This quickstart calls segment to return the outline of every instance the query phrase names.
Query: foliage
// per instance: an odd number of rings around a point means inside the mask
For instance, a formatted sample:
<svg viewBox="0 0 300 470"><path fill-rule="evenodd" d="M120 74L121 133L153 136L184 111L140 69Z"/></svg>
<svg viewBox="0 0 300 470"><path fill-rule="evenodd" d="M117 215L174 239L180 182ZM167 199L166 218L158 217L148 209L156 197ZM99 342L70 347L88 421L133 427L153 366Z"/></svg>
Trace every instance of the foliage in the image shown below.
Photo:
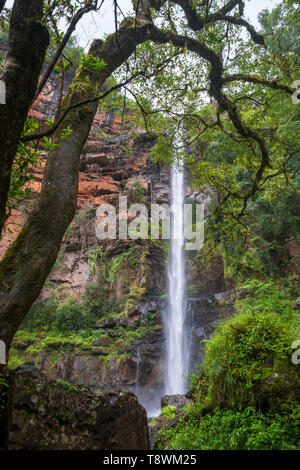
<svg viewBox="0 0 300 470"><path fill-rule="evenodd" d="M136 179L138 180L134 181L132 188L132 192L134 200L137 203L146 203L147 201L147 197L145 193L145 191L141 184L140 180Z"/></svg>
<svg viewBox="0 0 300 470"><path fill-rule="evenodd" d="M70 297L58 306L55 319L54 326L59 332L65 333L72 332L76 332L93 327L94 321L93 317L84 310L84 306L79 303L75 299Z"/></svg>
<svg viewBox="0 0 300 470"><path fill-rule="evenodd" d="M193 450L283 450L300 448L300 392L300 368L292 363L292 342L300 337L300 327L299 314L294 308L297 304L297 292L293 287L292 279L271 280L263 281L249 278L242 286L248 294L236 300L236 315L225 320L220 324L212 338L206 341L205 358L199 372L191 377L191 395L195 401L185 409L185 414L176 427L165 427L160 433L156 449Z"/></svg>
<svg viewBox="0 0 300 470"><path fill-rule="evenodd" d="M260 13L259 18L264 30L267 34L266 39L268 47L278 56L289 54L288 60L299 65L299 60L300 48L298 39L300 34L299 11L297 8L296 2L292 0L288 0L283 2L282 2L271 11L265 10Z"/></svg>
<svg viewBox="0 0 300 470"><path fill-rule="evenodd" d="M247 289L248 293L247 297L237 300L235 305L238 312L250 315L260 314L262 313L277 316L288 322L290 326L295 326L295 329L299 323L299 315L294 309L295 297L297 294L288 278L275 281L271 279L265 281L261 281L256 279L251 279L244 282L240 287Z"/></svg>
<svg viewBox="0 0 300 470"><path fill-rule="evenodd" d="M223 255L225 273L225 277L240 282L252 276L264 278L269 275L278 276L283 275L287 264L291 262L285 243L288 238L300 234L300 216L299 211L300 197L299 192L287 189L280 191L270 200L264 195L260 195L255 202L249 203L244 219L244 225L237 224L234 220L213 213L213 209L205 228L205 244L201 253L196 255L199 262L204 258L208 260L205 266L209 263L209 256L212 257L214 253L218 252Z"/></svg>
<svg viewBox="0 0 300 470"><path fill-rule="evenodd" d="M161 433L158 449L166 449L171 448L175 450L295 450L300 448L300 404L291 404L282 406L279 414L271 413L264 414L251 407L247 407L242 410L228 410L224 411L218 410L206 415L197 414L195 407L190 410L186 418L181 420L180 424L174 428L166 428Z"/></svg>
<svg viewBox="0 0 300 470"><path fill-rule="evenodd" d="M90 70L94 70L98 72L100 71L107 65L104 60L99 58L99 57L88 56L82 55L80 62L80 65L82 69L87 71Z"/></svg>
<svg viewBox="0 0 300 470"><path fill-rule="evenodd" d="M21 325L20 330L25 329L29 331L32 331L36 329L50 329L53 325L55 321L57 308L58 308L59 302L56 296L52 294L46 301L42 301L38 300L33 306L30 311L25 318Z"/></svg>
<svg viewBox="0 0 300 470"><path fill-rule="evenodd" d="M263 408L276 408L278 404L290 400L299 395L300 371L291 361L292 349L291 345L299 334L299 320L283 297L274 290L274 286L266 285L261 288L258 299L254 299L247 308L245 301L240 300L238 308L243 312L225 321L207 343L205 357L200 382L202 381L206 391L208 400L214 406L237 407L241 405L251 405Z"/></svg>
<svg viewBox="0 0 300 470"><path fill-rule="evenodd" d="M57 383L62 386L65 390L70 391L76 391L80 390L80 387L74 385L68 382L61 380L56 380L56 384Z"/></svg>
<svg viewBox="0 0 300 470"><path fill-rule="evenodd" d="M92 277L95 273L95 269L97 262L105 262L106 256L106 252L101 250L101 248L97 246L95 250L90 252L89 252L90 272Z"/></svg>
<svg viewBox="0 0 300 470"><path fill-rule="evenodd" d="M176 405L167 405L161 409L161 415L167 418L174 418L176 413Z"/></svg>
<svg viewBox="0 0 300 470"><path fill-rule="evenodd" d="M39 301L35 303L31 310L25 318L21 326L21 330L33 331L37 329L48 330L56 330L61 333L68 334L75 333L81 330L92 328L95 320L92 314L90 313L85 305L78 302L78 300L72 297L67 297L62 300L54 292L46 301Z"/></svg>

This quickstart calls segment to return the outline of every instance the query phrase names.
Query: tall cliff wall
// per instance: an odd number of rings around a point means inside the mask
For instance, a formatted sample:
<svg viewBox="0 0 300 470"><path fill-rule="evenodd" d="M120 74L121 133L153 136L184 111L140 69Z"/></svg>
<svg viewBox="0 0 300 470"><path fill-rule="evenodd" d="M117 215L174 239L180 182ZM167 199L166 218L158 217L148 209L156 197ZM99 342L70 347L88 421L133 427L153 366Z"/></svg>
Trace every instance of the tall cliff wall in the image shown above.
<svg viewBox="0 0 300 470"><path fill-rule="evenodd" d="M166 305L166 266L169 242L145 240L98 240L95 231L96 208L104 202L118 207L119 196L127 195L129 204L142 201L149 209L150 203L169 203L169 169L151 160L150 152L154 141L134 125L134 115L126 114L124 120L115 112L102 113L99 109L82 153L79 180L77 213L65 236L57 261L33 310L28 316L27 325L16 337L11 353L11 366L27 363L36 366L52 379L58 378L76 385L87 385L95 390L106 392L118 389L134 391L149 410L159 408L160 397L164 394L164 338L162 320L162 312ZM206 269L193 254L189 258L189 284L193 284L193 293L189 294L187 322L191 349L191 370L195 369L202 360L203 351L200 341L209 337L221 313L214 294L225 289L222 260L215 258ZM77 334L52 335L55 323L52 305L63 303L68 299L92 310L95 320L90 332ZM33 169L33 179L29 182L30 194L13 212L0 245L0 257L20 230L41 187L47 154L40 165ZM54 105L56 98L56 83L54 78L45 93L41 95L30 113L42 123L53 115ZM47 329L43 323L32 332L30 328L30 318L42 314L47 308L50 314ZM190 198L203 200L203 195L192 194L187 185L186 191Z"/></svg>

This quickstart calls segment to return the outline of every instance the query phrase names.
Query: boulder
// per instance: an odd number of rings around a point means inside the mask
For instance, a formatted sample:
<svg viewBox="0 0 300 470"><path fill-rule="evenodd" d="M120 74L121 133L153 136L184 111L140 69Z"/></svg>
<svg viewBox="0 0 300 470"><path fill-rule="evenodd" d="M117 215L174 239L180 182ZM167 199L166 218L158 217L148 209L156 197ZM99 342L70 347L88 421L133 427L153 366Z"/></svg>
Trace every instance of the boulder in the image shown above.
<svg viewBox="0 0 300 470"><path fill-rule="evenodd" d="M114 317L110 317L112 318L109 318L97 321L95 325L95 328L99 328L97 329L104 328L112 328L115 326L117 319Z"/></svg>
<svg viewBox="0 0 300 470"><path fill-rule="evenodd" d="M112 344L112 340L108 338L104 337L100 337L100 338L96 340L93 342L93 346L110 346Z"/></svg>
<svg viewBox="0 0 300 470"><path fill-rule="evenodd" d="M118 320L120 325L124 327L126 327L128 323L128 320L127 315L124 314L120 316L119 315Z"/></svg>
<svg viewBox="0 0 300 470"><path fill-rule="evenodd" d="M15 374L14 385L15 389L8 450L149 450L149 436L146 411L139 403L135 395L129 392L117 392L98 395L85 387L75 387L68 383L59 381L50 381L36 370L21 368Z"/></svg>
<svg viewBox="0 0 300 470"><path fill-rule="evenodd" d="M165 407L169 405L175 405L176 407L176 414L180 413L182 409L186 406L191 403L191 400L189 399L184 395L178 394L174 394L176 395L166 395L161 398L161 408Z"/></svg>
<svg viewBox="0 0 300 470"><path fill-rule="evenodd" d="M95 348L91 350L91 355L94 356L106 356L110 353L109 352L103 349L99 348Z"/></svg>
<svg viewBox="0 0 300 470"><path fill-rule="evenodd" d="M159 417L155 423L151 423L151 419L149 425L150 447L151 450L157 450L159 449L160 439L160 431L167 427L168 429L176 427L179 423L179 422L182 417L182 415L178 415L173 418L171 418ZM169 450L172 450L170 446L169 445Z"/></svg>
<svg viewBox="0 0 300 470"><path fill-rule="evenodd" d="M86 158L86 163L90 164L97 163L103 166L105 166L109 164L110 163L110 159L107 154L103 153L89 153Z"/></svg>
<svg viewBox="0 0 300 470"><path fill-rule="evenodd" d="M232 292L230 291L226 291L228 292L216 293L215 292L214 296L217 301L227 300L230 299Z"/></svg>

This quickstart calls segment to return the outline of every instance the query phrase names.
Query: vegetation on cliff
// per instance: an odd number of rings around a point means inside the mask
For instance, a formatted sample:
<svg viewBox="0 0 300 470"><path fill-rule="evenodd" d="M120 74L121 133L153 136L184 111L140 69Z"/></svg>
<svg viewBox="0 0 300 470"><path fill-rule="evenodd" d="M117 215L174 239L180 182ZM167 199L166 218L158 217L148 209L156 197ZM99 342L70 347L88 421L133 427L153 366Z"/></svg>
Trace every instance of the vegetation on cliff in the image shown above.
<svg viewBox="0 0 300 470"><path fill-rule="evenodd" d="M300 367L292 362L292 343L299 338L300 329L299 310L296 305L298 292L293 289L292 284L277 282L252 280L246 285L250 292L247 296L235 302L236 314L220 324L211 339L207 341L205 359L198 374L193 375L190 395L193 399L193 404L189 405L177 426L163 429L156 446L161 449L172 447L174 449L211 449L244 450L267 449L299 449L300 443L299 425L300 411Z"/></svg>

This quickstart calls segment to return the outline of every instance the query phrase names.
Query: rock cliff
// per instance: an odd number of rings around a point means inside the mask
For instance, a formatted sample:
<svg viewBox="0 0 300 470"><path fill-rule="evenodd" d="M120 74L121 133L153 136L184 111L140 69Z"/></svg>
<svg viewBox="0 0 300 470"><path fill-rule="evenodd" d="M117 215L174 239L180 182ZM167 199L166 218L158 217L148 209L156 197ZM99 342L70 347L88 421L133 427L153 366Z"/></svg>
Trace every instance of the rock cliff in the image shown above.
<svg viewBox="0 0 300 470"><path fill-rule="evenodd" d="M58 302L68 298L76 299L80 306L83 301L91 307L96 318L91 339L79 341L71 335L61 339L48 338L42 327L38 337L26 336L16 337L11 353L12 359L16 364L35 365L52 380L61 379L75 385L87 385L94 391L109 392L120 388L136 393L151 414L160 408L160 399L164 392L164 338L162 320L162 312L166 305L166 265L168 250L168 242L155 240L98 240L95 231L96 211L99 204L108 203L118 208L119 196L127 196L129 204L143 202L149 209L150 203L169 203L169 168L152 161L150 153L154 140L138 128L134 121L134 115L128 112L123 121L117 112L103 112L99 109L89 136L82 153L78 189L78 211L65 236L57 261L37 302L41 307L52 299ZM202 361L203 352L200 341L209 337L221 313L214 293L225 291L222 260L218 257L211 259L208 267L205 260L199 261L192 255L188 259L189 273L189 285L193 285L193 292L188 293L186 326L188 342L191 346L191 370L195 370ZM7 229L0 244L0 257L20 230L41 187L47 155L43 153L43 162L32 170L32 179L29 183L30 193L12 214L7 224ZM52 116L56 94L55 79L33 107L31 114L42 123ZM207 204L209 198L204 195L194 195L187 184L186 193L190 198L199 198Z"/></svg>
<svg viewBox="0 0 300 470"><path fill-rule="evenodd" d="M9 450L145 450L149 449L149 440L146 410L138 403L137 398L129 392L115 392L98 395L83 387L75 387L65 382L57 381L49 381L42 375L30 370L20 370L16 375L14 385L14 394L11 430L9 434Z"/></svg>

